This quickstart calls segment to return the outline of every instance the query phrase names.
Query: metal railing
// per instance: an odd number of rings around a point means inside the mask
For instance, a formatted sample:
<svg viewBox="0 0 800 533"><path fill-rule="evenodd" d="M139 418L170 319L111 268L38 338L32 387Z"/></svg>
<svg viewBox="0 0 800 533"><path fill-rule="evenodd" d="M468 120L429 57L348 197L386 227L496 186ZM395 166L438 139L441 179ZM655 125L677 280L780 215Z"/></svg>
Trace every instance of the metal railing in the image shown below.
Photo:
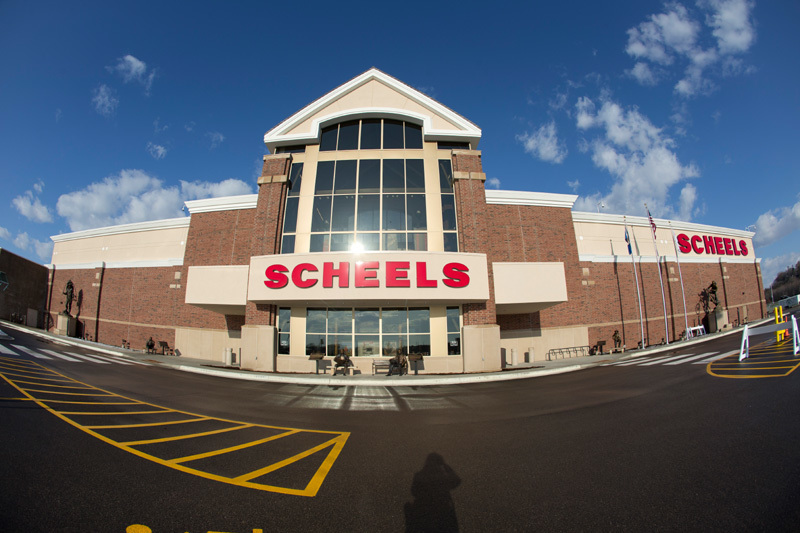
<svg viewBox="0 0 800 533"><path fill-rule="evenodd" d="M551 361L556 359L563 358L581 357L589 355L590 346L586 345L587 346L579 346L560 348L554 348L549 350L547 354L547 360Z"/></svg>

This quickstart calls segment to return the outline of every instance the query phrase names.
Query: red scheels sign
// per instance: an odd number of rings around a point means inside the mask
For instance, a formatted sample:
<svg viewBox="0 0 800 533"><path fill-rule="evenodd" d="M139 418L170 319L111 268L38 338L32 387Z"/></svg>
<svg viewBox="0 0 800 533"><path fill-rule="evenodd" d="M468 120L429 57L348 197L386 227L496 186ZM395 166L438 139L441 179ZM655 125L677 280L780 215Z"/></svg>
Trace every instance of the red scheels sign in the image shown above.
<svg viewBox="0 0 800 533"><path fill-rule="evenodd" d="M746 240L738 240L731 238L707 235L697 235L689 236L685 234L679 234L677 237L678 246L681 252L685 254L691 253L702 254L728 255L739 256L747 256L749 252Z"/></svg>
<svg viewBox="0 0 800 533"><path fill-rule="evenodd" d="M489 298L487 261L485 254L470 254L439 252L372 252L359 254L343 253L292 254L252 257L248 287L248 300L260 302L301 302L324 301L330 304L358 301L415 302L420 303L485 301Z"/></svg>

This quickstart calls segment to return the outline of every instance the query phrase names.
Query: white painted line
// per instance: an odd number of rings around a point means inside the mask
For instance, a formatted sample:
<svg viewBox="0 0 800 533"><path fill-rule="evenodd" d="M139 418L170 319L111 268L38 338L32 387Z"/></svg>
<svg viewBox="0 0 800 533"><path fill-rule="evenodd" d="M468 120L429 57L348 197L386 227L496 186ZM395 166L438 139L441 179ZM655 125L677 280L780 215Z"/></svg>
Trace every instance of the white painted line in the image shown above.
<svg viewBox="0 0 800 533"><path fill-rule="evenodd" d="M711 355L714 355L718 352L709 352L698 355L693 355L685 358L678 361L668 362L664 365L675 365L682 364L699 359L707 357Z"/></svg>
<svg viewBox="0 0 800 533"><path fill-rule="evenodd" d="M69 352L69 355L76 357L80 359L85 360L91 362L103 364L109 364L109 362L98 359L96 359L93 357L85 355L73 353L74 352Z"/></svg>
<svg viewBox="0 0 800 533"><path fill-rule="evenodd" d="M30 355L37 358L50 360L52 358L25 347L17 345L13 345L14 348Z"/></svg>
<svg viewBox="0 0 800 533"><path fill-rule="evenodd" d="M128 362L120 359L100 355L96 354L92 354L91 357L109 362L118 364L127 365L132 364Z"/></svg>
<svg viewBox="0 0 800 533"><path fill-rule="evenodd" d="M19 354L11 350L5 346L1 344L0 345L0 353L7 355L19 356Z"/></svg>
<svg viewBox="0 0 800 533"><path fill-rule="evenodd" d="M717 355L692 363L693 364L704 364L718 360L739 353L739 350L734 350L723 354Z"/></svg>
<svg viewBox="0 0 800 533"><path fill-rule="evenodd" d="M40 349L40 351L53 356L67 361L76 362L81 362L77 360L67 355L63 354L47 349Z"/></svg>
<svg viewBox="0 0 800 533"><path fill-rule="evenodd" d="M627 362L617 366L628 366L635 365L646 366L652 364L656 364L656 363L668 358L671 356L663 356L659 357L645 359L641 359Z"/></svg>

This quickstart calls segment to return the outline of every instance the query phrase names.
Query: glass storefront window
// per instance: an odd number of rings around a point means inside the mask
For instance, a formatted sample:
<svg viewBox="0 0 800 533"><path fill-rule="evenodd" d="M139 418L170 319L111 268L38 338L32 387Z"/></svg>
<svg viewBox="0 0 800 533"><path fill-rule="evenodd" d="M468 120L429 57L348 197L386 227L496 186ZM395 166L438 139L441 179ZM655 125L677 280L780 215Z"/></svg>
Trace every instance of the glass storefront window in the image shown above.
<svg viewBox="0 0 800 533"><path fill-rule="evenodd" d="M290 326L291 310L288 308L279 308L278 319L278 354L290 354Z"/></svg>
<svg viewBox="0 0 800 533"><path fill-rule="evenodd" d="M461 342L460 311L459 307L447 307L446 311L447 323L448 349L448 355L460 355L461 351L460 340Z"/></svg>
<svg viewBox="0 0 800 533"><path fill-rule="evenodd" d="M357 356L391 356L398 353L430 355L430 310L426 308L340 308L320 309L308 308L306 319L306 349L307 355L324 353L329 356L344 353Z"/></svg>

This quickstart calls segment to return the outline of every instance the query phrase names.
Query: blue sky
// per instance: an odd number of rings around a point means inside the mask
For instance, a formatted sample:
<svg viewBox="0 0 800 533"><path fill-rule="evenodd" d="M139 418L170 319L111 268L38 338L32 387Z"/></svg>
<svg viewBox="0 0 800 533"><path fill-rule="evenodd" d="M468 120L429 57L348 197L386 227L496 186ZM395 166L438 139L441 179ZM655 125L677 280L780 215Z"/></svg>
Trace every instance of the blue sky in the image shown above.
<svg viewBox="0 0 800 533"><path fill-rule="evenodd" d="M51 259L51 235L99 226L180 216L183 200L254 192L264 148L262 134L307 104L373 66L428 94L477 124L484 131L480 146L490 188L579 194L575 209L642 215L647 201L654 216L756 231L755 242L767 286L778 272L800 260L800 161L797 157L800 115L800 3L793 1L708 0L673 2L585 2L403 3L131 2L0 2L0 246L45 264Z"/></svg>

